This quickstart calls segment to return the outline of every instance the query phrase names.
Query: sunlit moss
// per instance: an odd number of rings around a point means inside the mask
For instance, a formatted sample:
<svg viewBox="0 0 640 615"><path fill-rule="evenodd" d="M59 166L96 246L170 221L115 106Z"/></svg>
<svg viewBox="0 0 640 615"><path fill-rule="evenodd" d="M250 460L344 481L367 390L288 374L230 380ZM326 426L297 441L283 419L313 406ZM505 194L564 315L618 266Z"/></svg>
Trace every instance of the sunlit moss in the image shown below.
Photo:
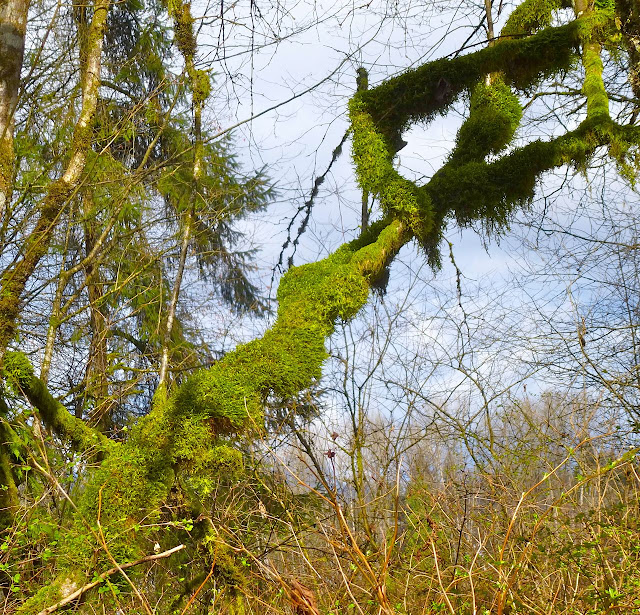
<svg viewBox="0 0 640 615"><path fill-rule="evenodd" d="M558 0L526 0L519 5L515 9L511 14L501 32L501 36L511 36L527 34L531 34L540 29L551 25L553 13L561 7L562 3Z"/></svg>
<svg viewBox="0 0 640 615"><path fill-rule="evenodd" d="M4 380L11 386L15 394L26 396L36 409L45 425L60 437L71 445L76 451L86 451L91 450L106 453L113 449L113 443L106 438L99 432L89 427L81 420L71 415L67 409L51 395L42 381L36 377L29 359L22 352L5 352L3 371Z"/></svg>
<svg viewBox="0 0 640 615"><path fill-rule="evenodd" d="M522 109L518 98L504 82L501 76L495 75L489 83L482 81L476 85L472 93L469 117L463 124L458 133L455 148L450 160L458 164L474 160L480 160L491 154L496 154L503 150L512 140L519 125L522 117Z"/></svg>

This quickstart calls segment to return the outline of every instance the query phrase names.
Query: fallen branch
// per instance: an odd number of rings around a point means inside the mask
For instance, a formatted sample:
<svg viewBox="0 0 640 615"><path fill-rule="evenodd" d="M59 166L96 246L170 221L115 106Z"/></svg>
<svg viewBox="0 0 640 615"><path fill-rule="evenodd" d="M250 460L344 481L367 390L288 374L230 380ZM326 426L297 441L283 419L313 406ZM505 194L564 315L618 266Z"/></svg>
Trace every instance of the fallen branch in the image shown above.
<svg viewBox="0 0 640 615"><path fill-rule="evenodd" d="M97 579L85 585L55 604L41 611L38 615L48 615L55 612L71 602L79 598L85 593L100 584L108 577L125 569L133 567L143 563L160 559L166 558L186 547L181 544L171 549L161 553L146 556L133 562L126 563L108 570L97 577Z"/></svg>

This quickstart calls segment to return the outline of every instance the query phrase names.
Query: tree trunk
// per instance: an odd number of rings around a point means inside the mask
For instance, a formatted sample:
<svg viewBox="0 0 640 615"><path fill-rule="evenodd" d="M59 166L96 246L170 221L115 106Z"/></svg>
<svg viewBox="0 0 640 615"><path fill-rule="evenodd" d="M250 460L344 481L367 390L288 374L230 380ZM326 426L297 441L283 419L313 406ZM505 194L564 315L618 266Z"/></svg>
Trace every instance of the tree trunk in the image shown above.
<svg viewBox="0 0 640 615"><path fill-rule="evenodd" d="M20 80L20 74L23 61L27 18L29 6L28 0L3 0L0 4L0 220L2 220L11 198L15 160L13 146L14 116L17 105Z"/></svg>
<svg viewBox="0 0 640 615"><path fill-rule="evenodd" d="M112 424L111 415L112 404L109 395L107 372L108 368L107 340L108 336L108 324L101 301L104 293L98 262L92 259L87 259L84 267L89 304L91 323L91 338L88 359L85 374L85 402L92 398L94 404L91 413L91 423L97 426L100 431L104 433L109 430ZM96 222L91 216L95 210L92 193L87 189L83 195L84 213L85 251L86 257L91 253L100 235ZM86 402L77 406L81 414Z"/></svg>

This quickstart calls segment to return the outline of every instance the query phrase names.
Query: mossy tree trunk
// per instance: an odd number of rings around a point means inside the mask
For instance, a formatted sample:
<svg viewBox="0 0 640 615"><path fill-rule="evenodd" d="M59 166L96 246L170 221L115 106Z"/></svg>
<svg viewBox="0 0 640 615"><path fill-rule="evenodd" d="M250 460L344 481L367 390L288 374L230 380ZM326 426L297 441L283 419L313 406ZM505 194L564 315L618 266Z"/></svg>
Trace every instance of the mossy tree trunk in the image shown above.
<svg viewBox="0 0 640 615"><path fill-rule="evenodd" d="M26 0L4 0L0 5L0 229L4 228L4 222L11 199L15 162L13 138L14 134L14 116L17 105L21 71L24 53L27 16L30 3ZM8 444L11 439L6 425L2 422L5 418L4 413L0 411L0 530L11 526L13 515L19 503L18 494L12 467L12 459L8 449ZM0 250L4 243L4 238L0 233ZM0 365L3 353L0 349Z"/></svg>
<svg viewBox="0 0 640 615"><path fill-rule="evenodd" d="M39 215L36 223L23 244L21 257L4 272L0 280L0 367L7 347L15 335L20 313L21 297L29 280L40 260L46 253L51 236L63 210L79 184L88 152L98 97L103 38L110 0L96 0L93 6L93 15L85 44L81 50L82 62L81 86L82 90L82 106L75 127L69 161L62 176L52 184L39 208ZM5 35L4 42L13 41L15 53L20 52L18 59L13 53L9 59L3 54L0 61L7 63L5 68L15 70L6 83L13 84L12 77L18 78L24 49L24 31L22 34L22 43L18 44L20 29L24 30L25 24L21 25L20 19L26 19L27 4L14 6L10 17L14 20L1 32ZM12 477L8 439L5 433L0 444L0 478L4 481L0 486L0 506L4 512L4 523L10 523L11 511L15 509L16 501L15 481ZM6 116L5 131L10 131L15 100L9 93L9 99L2 101L2 112ZM18 60L19 64L16 68L13 62Z"/></svg>

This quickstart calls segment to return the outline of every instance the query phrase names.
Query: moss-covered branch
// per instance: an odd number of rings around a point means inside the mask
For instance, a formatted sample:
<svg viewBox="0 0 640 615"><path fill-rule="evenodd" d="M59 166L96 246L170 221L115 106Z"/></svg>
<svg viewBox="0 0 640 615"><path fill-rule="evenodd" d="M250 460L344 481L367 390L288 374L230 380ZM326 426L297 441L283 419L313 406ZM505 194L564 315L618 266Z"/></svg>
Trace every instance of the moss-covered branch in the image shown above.
<svg viewBox="0 0 640 615"><path fill-rule="evenodd" d="M240 453L218 438L221 434L262 427L264 403L269 395L288 397L311 385L320 377L322 365L326 357L325 340L333 332L336 321L351 319L367 301L370 285L411 236L403 222L387 220L374 225L356 241L344 245L329 257L319 262L292 268L283 278L278 292L279 306L276 323L262 338L241 346L215 365L192 376L167 399L162 388L158 391L152 412L132 427L128 441L114 448L90 478L79 503L78 523L93 522L98 519L112 555L122 563L139 557L136 537L140 520L157 514L174 481L174 472L179 467L184 477L201 475L219 470L232 471L241 464ZM94 565L95 553L101 549L84 532L70 533L62 546L66 567L56 582L25 603L19 613L30 613L43 604L64 599L65 579L74 579L73 590L86 574L91 575L95 567L107 567L108 561L104 556Z"/></svg>
<svg viewBox="0 0 640 615"><path fill-rule="evenodd" d="M45 425L62 440L70 444L74 450L81 452L98 449L103 452L107 452L114 447L115 443L109 440L97 430L92 429L83 421L74 417L64 406L51 395L46 386L34 373L31 363L25 355L19 352L7 352L4 357L3 376L4 380L18 392L24 395L38 412L40 417Z"/></svg>
<svg viewBox="0 0 640 615"><path fill-rule="evenodd" d="M482 50L454 59L441 59L389 80L376 88L356 93L350 104L353 133L353 155L358 179L362 188L379 196L383 211L402 220L427 251L433 265L440 263L437 248L447 217L453 213L460 225L481 219L489 229L505 224L512 209L532 199L536 182L544 171L565 164L583 165L599 145L609 145L611 154L624 170L626 153L636 140L610 121L608 110L608 99L602 76L600 42L616 32L613 11L611 7L581 12L576 20L565 26L554 28L548 27L536 34L532 32L551 23L552 13L562 5L554 0L526 0L511 17L506 26L506 37ZM522 117L520 103L512 88L529 88L542 78L567 69L576 58L580 46L585 70L584 93L587 99L587 119L579 129L547 143L536 141L494 162L486 163L485 158L504 149L513 139ZM456 146L444 167L422 189L403 177L394 168L392 143L409 123L428 120L436 113L443 113L461 92L467 89L472 92L469 116L458 133Z"/></svg>
<svg viewBox="0 0 640 615"><path fill-rule="evenodd" d="M542 79L569 68L574 60L580 41L581 26L577 21L567 25L555 28L549 28L522 40L507 40L479 51L452 59L440 59L404 73L372 89L357 95L381 132L385 134L387 130L403 130L409 123L428 120L435 114L444 112L461 92L473 88L483 74L501 72L506 83L520 89L526 89Z"/></svg>
<svg viewBox="0 0 640 615"><path fill-rule="evenodd" d="M568 164L584 167L597 147L610 145L619 140L634 142L638 139L638 129L618 126L609 121L599 123L588 119L576 130L549 141L535 141L515 150L493 162L476 161L463 165L449 164L442 168L423 189L428 193L434 204L434 208L441 216L453 212L459 224L465 225L480 219L490 226L499 226L505 223L512 210L533 198L536 183L543 172Z"/></svg>

